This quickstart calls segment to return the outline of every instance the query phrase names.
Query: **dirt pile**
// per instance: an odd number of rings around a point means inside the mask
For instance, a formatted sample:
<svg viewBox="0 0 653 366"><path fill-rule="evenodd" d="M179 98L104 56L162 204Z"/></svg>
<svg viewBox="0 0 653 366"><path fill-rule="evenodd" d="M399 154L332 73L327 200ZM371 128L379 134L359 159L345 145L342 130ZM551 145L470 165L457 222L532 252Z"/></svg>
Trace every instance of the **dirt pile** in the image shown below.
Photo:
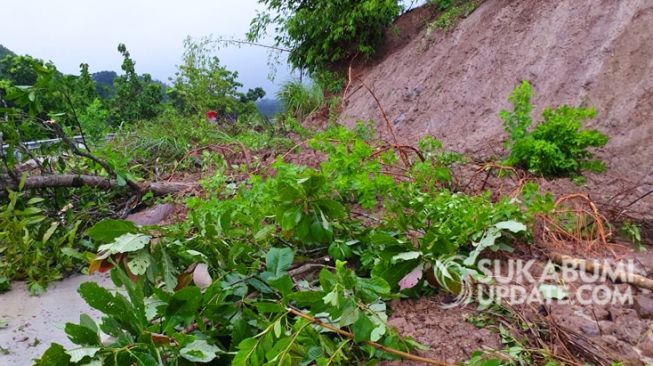
<svg viewBox="0 0 653 366"><path fill-rule="evenodd" d="M446 147L478 159L506 156L501 146L505 136L497 113L503 108L508 108L507 97L520 80L529 80L534 87L535 122L544 107L566 104L595 106L599 115L587 125L610 135L610 142L596 154L607 163L608 171L603 174L589 174L586 187L578 187L565 179L546 184L557 192L588 191L596 201L623 207L653 188L653 45L653 3L649 0L564 0L558 1L522 0L486 0L468 18L461 20L448 34L441 31L428 32L426 25L438 15L432 7L424 7L404 15L388 35L377 59L370 65L355 68L353 74L376 93L402 142L415 143L421 135L431 134L442 140ZM341 122L351 126L358 120L383 121L377 105L360 81L354 80L344 101ZM628 208L641 217L650 216L653 205L653 194Z"/></svg>

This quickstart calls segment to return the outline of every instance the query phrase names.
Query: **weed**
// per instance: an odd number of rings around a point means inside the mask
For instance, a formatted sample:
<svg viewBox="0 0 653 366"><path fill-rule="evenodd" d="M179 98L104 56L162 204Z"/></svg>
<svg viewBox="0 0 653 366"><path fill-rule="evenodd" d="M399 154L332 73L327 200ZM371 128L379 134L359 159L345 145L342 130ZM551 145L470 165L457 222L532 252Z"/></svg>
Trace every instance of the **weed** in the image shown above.
<svg viewBox="0 0 653 366"><path fill-rule="evenodd" d="M641 231L639 226L630 221L625 221L620 229L620 234L629 240L638 251L646 251L646 247L643 245L641 237Z"/></svg>
<svg viewBox="0 0 653 366"><path fill-rule="evenodd" d="M448 0L432 0L431 3L435 3L442 12L435 21L430 24L427 29L427 33L431 33L436 28L448 33L457 23L459 19L469 16L481 3L481 0L460 0L456 1Z"/></svg>

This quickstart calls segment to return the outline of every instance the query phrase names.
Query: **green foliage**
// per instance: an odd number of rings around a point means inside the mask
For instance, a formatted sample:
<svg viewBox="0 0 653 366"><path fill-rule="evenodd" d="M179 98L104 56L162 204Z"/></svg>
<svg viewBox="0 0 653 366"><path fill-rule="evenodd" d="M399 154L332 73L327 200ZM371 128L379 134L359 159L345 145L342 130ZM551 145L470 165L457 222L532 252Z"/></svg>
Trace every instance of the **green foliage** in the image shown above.
<svg viewBox="0 0 653 366"><path fill-rule="evenodd" d="M189 198L187 221L169 227L145 229L117 219L98 223L85 232L93 246L100 248L88 271L112 269L113 281L124 289L112 293L94 284L83 284L79 292L89 305L105 315L98 325L85 315L78 324L68 324L64 329L77 348L66 350L54 344L39 361L56 360L62 365L97 361L106 364L192 364L208 362L238 365L280 364L350 364L396 358L367 343L373 341L395 350L407 351L417 346L412 340L399 337L387 324L386 301L397 297L393 292L408 273L444 262L452 264L447 274L454 278L464 270L473 271L475 258L483 251L509 248L511 233L523 231L521 208L505 199L492 203L487 195L469 196L444 189L452 180L448 167L461 159L443 150L439 141L429 137L419 143L419 155L425 160L403 170L406 180L398 180L387 170L401 161L393 147L379 145L371 125L360 124L352 131L338 125L314 135L307 145L325 156L317 169L277 160L271 167L273 172L264 176L251 176L245 181L232 180L227 166L220 167L206 184L206 197ZM316 272L298 276L292 269L303 264L307 253L329 254L334 260ZM373 223L362 223L355 212L378 213ZM113 338L106 344L98 344L100 330ZM470 259L467 264L447 259L460 254ZM326 325L351 334L347 336L327 330ZM134 139L143 140L143 131L153 127L143 127ZM442 280L442 287L452 289L451 281Z"/></svg>
<svg viewBox="0 0 653 366"><path fill-rule="evenodd" d="M37 293L43 292L48 282L62 278L64 274L79 267L83 260L83 254L79 251L85 249L77 244L76 235L81 221L70 222L54 220L47 217L44 207L47 203L41 198L26 199L24 192L9 191L8 203L0 207L0 278L15 280L27 280L30 291Z"/></svg>
<svg viewBox="0 0 653 366"><path fill-rule="evenodd" d="M301 121L317 109L324 101L324 95L322 90L318 84L306 85L298 81L289 81L282 85L276 96L281 103L285 112L299 121Z"/></svg>
<svg viewBox="0 0 653 366"><path fill-rule="evenodd" d="M79 117L81 128L88 140L96 144L104 138L109 130L108 122L109 112L105 107L101 100L96 98L80 112Z"/></svg>
<svg viewBox="0 0 653 366"><path fill-rule="evenodd" d="M469 16L480 4L483 0L431 0L430 3L436 4L442 12L435 21L432 22L429 26L429 30L436 28L440 29L446 32L450 31L457 23L460 19Z"/></svg>
<svg viewBox="0 0 653 366"><path fill-rule="evenodd" d="M124 44L119 44L118 51L123 55L123 62L121 67L124 73L114 79L114 86L115 94L111 101L111 118L114 124L118 124L122 122L132 122L136 120L153 118L161 112L161 102L163 99L162 85L154 82L149 74L138 75L135 70L135 64Z"/></svg>
<svg viewBox="0 0 653 366"><path fill-rule="evenodd" d="M105 315L98 325L89 316L81 315L79 324L67 323L65 329L69 339L79 347L67 350L54 343L36 364L51 364L56 361L58 365L97 361L110 365L119 365L135 363L168 365L204 363L214 361L239 365L258 365L264 362L275 364L346 364L371 358L389 358L389 356L366 345L365 341L379 342L388 347L406 351L413 347L413 341L400 339L385 323L387 316L383 300L391 298L389 285L379 278L360 278L342 262L337 262L335 272L325 269L320 272L317 288L304 288L296 292L291 290L294 285L287 272L294 260L293 250L273 248L265 254L265 271L259 275L244 276L237 273L225 273L216 281L203 291L194 286L185 286L172 292L155 290L143 279L133 282L121 268L113 269L112 278L117 285L125 287L125 292L112 293L92 282L81 284L79 293L89 305ZM319 313L321 319L334 327L352 332L354 339L324 331L306 320ZM113 337L109 343L100 344L99 330ZM201 326L188 328L199 320Z"/></svg>
<svg viewBox="0 0 653 366"><path fill-rule="evenodd" d="M643 245L642 240L641 231L640 227L636 224L630 221L625 221L620 229L620 235L624 237L629 240L638 251L647 251L646 247Z"/></svg>
<svg viewBox="0 0 653 366"><path fill-rule="evenodd" d="M4 58L4 56L8 55L12 55L13 57L14 53L11 50L1 44L0 45L0 59Z"/></svg>
<svg viewBox="0 0 653 366"><path fill-rule="evenodd" d="M396 0L355 1L349 0L312 0L308 1L286 0L260 0L259 2L265 5L266 11L259 13L252 22L248 38L252 40L263 39L269 26L274 26L276 30L276 45L290 49L289 61L295 68L308 70L312 74L318 75L325 72L334 71L335 66L342 64L357 54L368 56L374 53L375 47L381 39L385 30L400 13L401 7Z"/></svg>
<svg viewBox="0 0 653 366"><path fill-rule="evenodd" d="M32 57L28 55L23 56L10 54L0 58L0 79L9 80L13 85L24 86L29 86L35 84L37 77L36 66L43 66L47 64L43 61ZM48 64L49 66L53 66L52 64Z"/></svg>
<svg viewBox="0 0 653 366"><path fill-rule="evenodd" d="M513 111L501 111L500 116L504 124L504 128L509 136L505 144L510 150L509 164L522 167L536 174L541 174L548 177L569 176L580 176L583 170L601 172L605 168L603 162L593 159L593 154L586 149L592 147L602 147L609 141L607 136L595 130L582 129L583 122L596 116L596 111L592 108L587 108L564 106L554 109L545 109L543 113L543 121L537 124L533 131L528 130L532 123L530 115L532 108L530 101L532 89L529 83L525 81L513 91L509 99L513 106Z"/></svg>
<svg viewBox="0 0 653 366"><path fill-rule="evenodd" d="M172 103L181 113L194 115L203 114L209 110L214 110L218 112L219 118L223 118L227 114L235 114L242 113L248 105L252 111L251 103L264 95L263 89L250 90L248 95L240 95L237 91L242 85L236 81L238 76L238 72L232 72L221 66L218 57L210 56L211 48L211 39L205 38L195 41L189 37L184 40L184 51L182 64L178 66L178 70L173 81L173 86L168 92Z"/></svg>

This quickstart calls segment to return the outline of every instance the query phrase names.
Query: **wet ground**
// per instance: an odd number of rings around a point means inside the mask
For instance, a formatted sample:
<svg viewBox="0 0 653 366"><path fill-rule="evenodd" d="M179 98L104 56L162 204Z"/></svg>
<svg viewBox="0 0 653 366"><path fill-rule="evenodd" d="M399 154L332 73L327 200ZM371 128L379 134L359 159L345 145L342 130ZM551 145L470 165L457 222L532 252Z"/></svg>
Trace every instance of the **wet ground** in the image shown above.
<svg viewBox="0 0 653 366"><path fill-rule="evenodd" d="M86 313L98 320L99 314L88 307L76 291L82 282L95 281L108 288L115 288L108 276L92 276L76 275L59 282L51 283L48 287L47 292L40 296L33 296L27 291L25 283L19 282L12 283L12 290L0 295L0 365L23 366L32 365L34 359L40 357L53 341L68 347L72 345L64 332L64 327L67 322L73 322L78 323L80 314Z"/></svg>

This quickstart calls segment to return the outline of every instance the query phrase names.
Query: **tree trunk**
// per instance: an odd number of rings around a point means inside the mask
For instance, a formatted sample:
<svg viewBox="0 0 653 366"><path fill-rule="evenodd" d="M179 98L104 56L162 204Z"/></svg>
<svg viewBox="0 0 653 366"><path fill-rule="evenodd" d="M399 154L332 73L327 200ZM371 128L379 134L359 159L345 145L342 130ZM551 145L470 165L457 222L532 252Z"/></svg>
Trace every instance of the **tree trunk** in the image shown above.
<svg viewBox="0 0 653 366"><path fill-rule="evenodd" d="M24 189L35 189L48 188L71 187L69 188L86 186L104 189L111 189L119 187L116 180L110 179L103 177L88 175L81 175L64 174L60 175L43 175L26 177ZM157 196L167 195L187 190L191 190L199 187L197 183L177 182L153 182L139 185L141 193L150 192ZM0 195L4 195L7 188L15 190L18 188L17 183L9 176L0 176Z"/></svg>

